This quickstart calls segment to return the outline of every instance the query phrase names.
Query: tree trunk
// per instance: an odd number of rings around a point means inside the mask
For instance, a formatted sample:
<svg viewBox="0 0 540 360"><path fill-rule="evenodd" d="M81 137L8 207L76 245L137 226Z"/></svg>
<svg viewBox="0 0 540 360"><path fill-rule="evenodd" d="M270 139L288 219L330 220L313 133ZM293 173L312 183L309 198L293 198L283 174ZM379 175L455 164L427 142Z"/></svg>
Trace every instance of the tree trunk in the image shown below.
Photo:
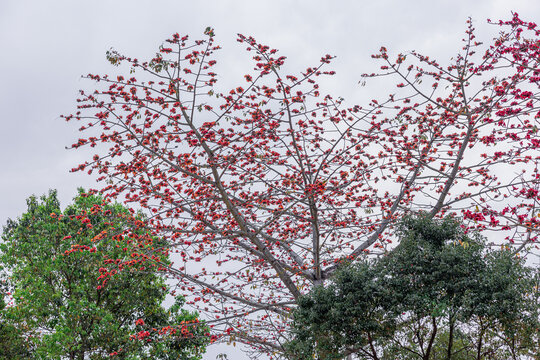
<svg viewBox="0 0 540 360"><path fill-rule="evenodd" d="M426 352L424 358L424 360L429 360L434 341L437 333L437 327L436 318L434 317L432 317L432 332Z"/></svg>
<svg viewBox="0 0 540 360"><path fill-rule="evenodd" d="M449 331L449 335L447 351L447 360L451 360L453 343L454 327L455 324L452 318L452 316L449 316L449 325L450 327Z"/></svg>

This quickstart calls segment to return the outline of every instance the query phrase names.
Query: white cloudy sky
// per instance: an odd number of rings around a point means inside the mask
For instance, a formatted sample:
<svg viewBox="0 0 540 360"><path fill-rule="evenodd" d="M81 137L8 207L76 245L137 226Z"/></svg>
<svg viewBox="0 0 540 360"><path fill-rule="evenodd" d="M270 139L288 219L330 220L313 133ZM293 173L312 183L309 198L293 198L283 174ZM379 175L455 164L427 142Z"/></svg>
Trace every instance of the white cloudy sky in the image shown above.
<svg viewBox="0 0 540 360"><path fill-rule="evenodd" d="M208 26L214 27L223 49L218 57L221 80L218 84L227 88L249 68L249 56L235 40L237 32L253 36L260 41L280 50L287 58L291 70L300 70L317 63L319 58L327 53L338 56L332 66L338 74L329 81L325 92L344 97L348 103L363 104L381 89L370 83L365 87L357 86L361 73L374 71L375 66L370 57L382 44L395 53L414 49L436 58L442 63L458 51L468 15L474 19L481 40L488 40L495 29L486 24L486 19L509 19L512 10L518 12L525 20L540 22L540 1L536 0L387 0L371 1L357 0L311 1L289 0L190 0L108 0L81 1L77 0L0 0L0 224L18 216L25 210L25 199L32 194L41 195L51 188L58 189L61 201L66 205L74 195L78 186L91 187L95 184L91 178L82 174L70 174L68 170L83 160L81 152L67 151L64 147L74 142L78 136L77 127L62 121L58 115L70 113L74 108L78 89L92 85L80 79L81 74L109 72L110 66L105 58L105 51L112 47L127 55L140 58L150 57L164 39L176 32L197 37ZM210 348L205 359L213 359L221 352L228 354L229 359L245 359L238 349L224 346Z"/></svg>

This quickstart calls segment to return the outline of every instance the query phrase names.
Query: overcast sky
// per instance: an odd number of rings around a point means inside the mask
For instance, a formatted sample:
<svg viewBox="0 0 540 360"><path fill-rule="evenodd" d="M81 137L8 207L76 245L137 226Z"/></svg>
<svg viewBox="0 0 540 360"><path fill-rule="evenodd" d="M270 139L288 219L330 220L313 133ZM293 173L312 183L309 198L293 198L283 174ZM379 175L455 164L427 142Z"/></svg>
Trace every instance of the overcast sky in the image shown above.
<svg viewBox="0 0 540 360"><path fill-rule="evenodd" d="M327 54L338 56L332 67L337 73L322 91L344 97L348 104L363 104L381 90L376 84L357 85L362 73L375 71L376 67L370 56L383 45L394 53L416 50L437 59L443 64L459 50L467 17L472 16L480 39L488 41L495 28L486 24L486 19L509 19L512 11L518 12L524 20L540 22L540 1L536 0L441 0L333 1L258 0L244 1L237 0L115 1L0 0L0 224L5 224L7 218L16 218L26 209L25 199L32 194L40 195L57 188L63 205L68 204L79 186L96 187L95 182L87 174L69 174L69 169L86 160L82 151L65 151L65 146L75 143L79 136L76 125L62 121L58 115L73 112L78 89L93 85L79 78L81 74L110 72L110 65L105 58L105 52L112 47L124 54L141 59L152 56L164 39L176 32L197 38L208 25L215 28L216 40L223 48L218 56L220 81L217 87L224 90L242 81L241 75L250 69L249 54L235 41L237 33L254 36L257 40L279 50L288 59L289 69L299 71L316 64L321 56ZM238 349L221 345L210 348L204 359L215 359L217 354L226 353L230 359L245 359Z"/></svg>

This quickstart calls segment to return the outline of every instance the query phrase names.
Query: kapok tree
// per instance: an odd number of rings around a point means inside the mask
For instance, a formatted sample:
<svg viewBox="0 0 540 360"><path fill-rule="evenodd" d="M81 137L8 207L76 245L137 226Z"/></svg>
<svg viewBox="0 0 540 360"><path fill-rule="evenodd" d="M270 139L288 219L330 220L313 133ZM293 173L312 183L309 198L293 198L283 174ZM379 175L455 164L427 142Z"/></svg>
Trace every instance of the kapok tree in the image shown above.
<svg viewBox="0 0 540 360"><path fill-rule="evenodd" d="M253 57L254 67L237 86L223 92L216 88L214 31L208 27L205 40L192 41L175 33L149 62L127 57L114 51L107 53L111 64L129 66L130 75L113 77L88 74L87 78L97 82L95 91L81 91L78 112L65 117L85 122L80 129L93 133L73 144L72 148L104 146L93 158L72 170L97 172L104 185L100 190L108 196L133 203L148 213L146 226L165 239L176 260L169 270L178 280L178 291L191 294L189 299L214 327L215 332L270 352L280 351L287 335L290 313L301 294L331 278L339 263L385 249L392 240L392 225L406 213L425 210L433 217L458 216L480 231L495 231L518 250L525 250L537 240L538 190L539 47L540 33L534 24L521 21L515 13L512 20L500 23L502 32L485 46L476 41L470 20L460 52L445 67L429 57L413 52L392 58L384 47L373 57L382 62L380 74L365 75L393 77L397 86L385 100L374 100L367 106L346 106L341 98L322 94L317 81L320 76L334 74L325 68L333 56L325 55L317 64L291 76L282 72L285 57L250 37L239 35L238 40Z"/></svg>

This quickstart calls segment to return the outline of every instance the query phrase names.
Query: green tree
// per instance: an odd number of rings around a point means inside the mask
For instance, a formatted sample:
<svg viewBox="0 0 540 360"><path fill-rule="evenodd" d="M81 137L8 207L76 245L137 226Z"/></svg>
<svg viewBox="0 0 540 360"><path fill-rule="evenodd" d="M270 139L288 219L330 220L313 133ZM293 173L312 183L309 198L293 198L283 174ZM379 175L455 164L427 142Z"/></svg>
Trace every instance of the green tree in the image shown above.
<svg viewBox="0 0 540 360"><path fill-rule="evenodd" d="M11 320L7 317L5 312L6 304L5 298L11 298L10 293L8 289L8 285L6 281L0 281L0 360L21 359L30 357L31 353L30 345L28 341L26 341L20 328L14 325Z"/></svg>
<svg viewBox="0 0 540 360"><path fill-rule="evenodd" d="M472 313L470 297L479 290L479 286L483 281L483 274L485 265L482 252L484 248L482 239L470 237L462 233L459 225L449 217L438 223L426 216L405 218L400 229L402 241L395 251L381 261L380 266L387 275L384 286L392 288L395 292L392 311L406 329L406 333L415 335L407 344L408 350L422 359L432 359L438 333L445 332L448 345L444 356L438 353L439 358L451 359L457 320L468 321ZM443 324L447 329L438 329ZM398 343L399 347L403 348L404 344Z"/></svg>
<svg viewBox="0 0 540 360"><path fill-rule="evenodd" d="M338 272L330 285L326 287L316 287L309 296L305 296L300 299L298 308L294 311L294 326L293 331L295 338L288 346L290 356L296 359L313 359L313 354L317 354L318 359L341 359L346 354L361 351L367 356L376 355L375 342L389 337L394 333L395 323L393 318L386 316L388 310L387 300L392 294L388 292L389 288L385 288L378 278L377 267L371 262L365 261L350 266Z"/></svg>
<svg viewBox="0 0 540 360"><path fill-rule="evenodd" d="M4 324L22 333L29 342L35 359L102 359L114 357L124 359L200 359L207 343L207 327L198 323L197 314L183 310L181 297L169 310L162 306L168 290L163 277L159 276L153 263L133 256L133 248L138 248L141 254L150 249L155 250L160 243L140 230L130 230L130 211L118 204L105 203L100 196L84 194L81 189L73 204L62 212L55 190L39 199L33 196L27 200L28 210L16 221L9 220L4 229L0 249L0 260L4 268L4 278L12 288L13 304L2 309L2 318L11 319ZM167 252L161 252L161 262L168 262Z"/></svg>
<svg viewBox="0 0 540 360"><path fill-rule="evenodd" d="M458 223L449 218L438 221L433 220L427 215L404 218L400 228L401 244L390 253L378 259L343 267L332 283L325 287L318 287L300 301L294 315L293 340L287 345L291 358L341 359L352 353L363 359L384 359L421 360L438 359L456 360L477 359L538 359L538 332L539 326L538 281L530 269L508 249L493 251L485 247L485 240L473 234L465 234Z"/></svg>

